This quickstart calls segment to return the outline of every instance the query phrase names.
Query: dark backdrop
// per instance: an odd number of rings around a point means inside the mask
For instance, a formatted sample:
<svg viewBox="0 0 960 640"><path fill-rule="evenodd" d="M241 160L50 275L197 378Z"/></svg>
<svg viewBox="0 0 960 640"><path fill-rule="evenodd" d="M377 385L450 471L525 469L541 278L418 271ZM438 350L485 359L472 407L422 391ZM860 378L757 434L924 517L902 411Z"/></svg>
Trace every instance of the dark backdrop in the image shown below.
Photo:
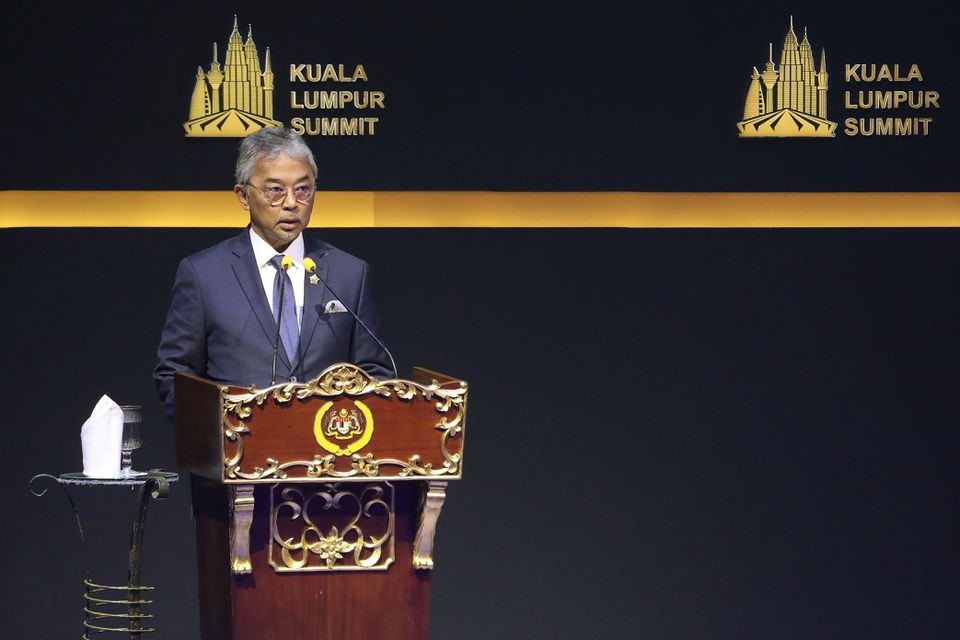
<svg viewBox="0 0 960 640"><path fill-rule="evenodd" d="M209 68L213 41L218 43L222 64L235 13L244 38L251 23L261 59L269 45L276 79L276 117L285 122L292 117L288 91L319 87L288 82L290 63L364 64L370 82L321 88L367 88L385 91L387 107L374 137L311 139L319 159L321 185L333 189L760 191L956 191L959 183L952 157L960 141L957 122L956 17L946 3L929 1L852 3L818 0L803 2L551 2L468 3L431 0L420 2L127 2L54 4L38 2L22 6L6 22L2 60L6 145L15 159L0 176L0 187L23 189L220 189L231 182L236 139L185 139L181 125L187 118L197 67ZM792 14L798 39L807 25L817 61L824 47L829 71L828 118L840 122L836 139L742 141L736 136L752 69L767 62L767 42L773 42L776 63ZM866 115L933 116L929 137L847 138L843 130L842 113L844 89L924 89L940 91L942 109ZM844 63L919 64L923 83L844 84Z"/></svg>
<svg viewBox="0 0 960 640"><path fill-rule="evenodd" d="M431 623L432 638L784 638L941 638L957 636L958 510L956 363L960 358L955 274L960 268L960 235L954 230L635 230L336 230L322 234L328 241L371 260L387 339L404 370L417 363L462 376L472 384L464 480L451 486L439 528ZM2 619L9 637L45 638L79 636L79 562L75 535L63 497L31 498L25 482L32 473L80 468L79 427L101 393L146 406L147 444L134 458L140 465L174 465L172 431L162 418L149 374L178 258L233 234L233 230L101 230L5 230L0 235L7 294L3 381L6 476L0 495L8 516L2 535L5 558ZM156 586L162 638L197 638L197 601L188 495L184 484L149 513L145 579ZM122 546L128 512L87 501L99 532L119 527Z"/></svg>

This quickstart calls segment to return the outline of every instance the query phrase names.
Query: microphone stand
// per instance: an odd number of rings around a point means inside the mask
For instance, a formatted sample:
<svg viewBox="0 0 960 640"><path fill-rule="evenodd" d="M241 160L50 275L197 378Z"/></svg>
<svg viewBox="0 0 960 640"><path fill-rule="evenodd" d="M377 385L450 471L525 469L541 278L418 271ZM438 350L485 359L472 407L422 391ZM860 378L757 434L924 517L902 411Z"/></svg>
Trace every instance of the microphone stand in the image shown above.
<svg viewBox="0 0 960 640"><path fill-rule="evenodd" d="M330 292L361 326L374 340L381 349L385 352L389 359L393 370L393 377L397 379L398 375L397 368L393 357L391 353L384 344L330 286L325 280L321 278L317 272L316 264L311 259L309 267L305 259L305 266L307 271L326 287Z"/></svg>

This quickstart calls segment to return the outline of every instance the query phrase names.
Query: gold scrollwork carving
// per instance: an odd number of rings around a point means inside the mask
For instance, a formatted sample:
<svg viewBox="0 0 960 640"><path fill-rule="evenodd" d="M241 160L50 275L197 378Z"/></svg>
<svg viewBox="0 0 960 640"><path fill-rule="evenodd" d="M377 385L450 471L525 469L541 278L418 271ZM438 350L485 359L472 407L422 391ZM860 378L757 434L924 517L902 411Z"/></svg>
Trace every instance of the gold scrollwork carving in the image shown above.
<svg viewBox="0 0 960 640"><path fill-rule="evenodd" d="M234 574L248 574L252 572L252 565L250 557L250 531L253 519L253 514L255 501L253 485L235 485L232 489L233 499L231 503L231 569Z"/></svg>
<svg viewBox="0 0 960 640"><path fill-rule="evenodd" d="M259 391L252 387L246 392L234 394L222 391L223 406L222 419L223 436L233 445L233 452L224 456L224 477L228 480L257 480L288 479L287 469L306 466L306 478L356 478L380 476L381 467L398 467L397 475L401 477L428 477L455 476L460 473L461 454L448 450L448 442L462 433L466 410L466 384L462 382L455 388L444 388L434 380L429 386L401 379L376 380L354 365L340 364L329 367L316 378L305 383L282 383ZM334 456L316 456L311 460L281 462L267 457L265 467L256 466L250 471L242 471L243 449L243 436L251 432L243 421L250 417L254 406L261 406L271 399L280 405L313 397L360 396L366 394L375 394L384 397L394 396L407 402L419 396L428 401L435 401L435 408L440 417L434 428L441 432L440 449L443 459L442 465L437 469L430 463L423 463L420 455L413 455L405 460L390 458L375 459L369 454L352 456L350 470L335 471Z"/></svg>
<svg viewBox="0 0 960 640"><path fill-rule="evenodd" d="M270 521L271 536L268 563L278 572L384 570L394 561L394 489L389 483L363 484L325 484L313 491L303 490L296 485L274 485L271 490Z"/></svg>
<svg viewBox="0 0 960 640"><path fill-rule="evenodd" d="M421 506L419 523L413 546L413 564L415 570L430 570L434 569L433 548L437 522L445 500L447 482L431 480L426 485Z"/></svg>

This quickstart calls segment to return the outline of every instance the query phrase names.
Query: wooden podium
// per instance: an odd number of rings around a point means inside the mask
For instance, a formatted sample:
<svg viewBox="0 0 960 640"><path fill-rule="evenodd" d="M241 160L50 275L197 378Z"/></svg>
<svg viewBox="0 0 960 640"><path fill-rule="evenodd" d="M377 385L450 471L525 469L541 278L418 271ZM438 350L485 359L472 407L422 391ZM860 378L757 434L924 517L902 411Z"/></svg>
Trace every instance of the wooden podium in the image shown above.
<svg viewBox="0 0 960 640"><path fill-rule="evenodd" d="M448 481L461 478L467 383L428 370L414 369L411 380L376 380L351 364L333 365L309 382L281 384L262 390L223 386L188 374L177 374L175 382L177 455L180 468L191 473L197 542L202 640L414 640L427 638L433 540Z"/></svg>

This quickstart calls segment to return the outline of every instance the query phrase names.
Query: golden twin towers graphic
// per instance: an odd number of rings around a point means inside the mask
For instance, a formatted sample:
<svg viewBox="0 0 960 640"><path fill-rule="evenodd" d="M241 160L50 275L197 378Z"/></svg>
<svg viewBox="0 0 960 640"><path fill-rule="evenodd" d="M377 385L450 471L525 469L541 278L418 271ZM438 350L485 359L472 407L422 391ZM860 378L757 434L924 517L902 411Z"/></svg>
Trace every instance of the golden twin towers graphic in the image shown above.
<svg viewBox="0 0 960 640"><path fill-rule="evenodd" d="M762 74L754 66L744 106L743 120L737 123L740 137L834 137L837 123L827 120L826 98L828 79L825 63L825 52L821 50L819 70L815 68L813 52L805 28L802 42L797 43L792 16L780 55L779 71L773 61L773 46L770 42L768 60ZM265 127L282 125L273 118L273 74L270 62L270 49L266 50L263 72L253 39L251 25L245 42L241 39L235 15L233 29L229 38L223 71L218 60L216 41L213 45L213 59L207 72L198 66L195 85L190 104L189 118L183 125L187 137L242 137Z"/></svg>
<svg viewBox="0 0 960 640"><path fill-rule="evenodd" d="M270 62L270 50L267 48L262 72L256 47L253 41L251 25L245 42L241 39L235 15L233 27L228 43L223 71L218 60L216 41L213 45L213 59L207 72L198 66L195 86L190 103L189 118L183 125L187 137L242 137L266 127L281 126L280 122L273 119L273 74Z"/></svg>
<svg viewBox="0 0 960 640"><path fill-rule="evenodd" d="M773 62L773 47L770 43L768 62L762 74L754 66L744 106L743 120L737 124L740 137L834 137L837 124L827 120L826 95L828 87L828 76L825 63L825 52L821 49L819 71L815 67L813 52L805 28L802 42L798 43L791 16L789 29L786 35L780 57L779 72Z"/></svg>

